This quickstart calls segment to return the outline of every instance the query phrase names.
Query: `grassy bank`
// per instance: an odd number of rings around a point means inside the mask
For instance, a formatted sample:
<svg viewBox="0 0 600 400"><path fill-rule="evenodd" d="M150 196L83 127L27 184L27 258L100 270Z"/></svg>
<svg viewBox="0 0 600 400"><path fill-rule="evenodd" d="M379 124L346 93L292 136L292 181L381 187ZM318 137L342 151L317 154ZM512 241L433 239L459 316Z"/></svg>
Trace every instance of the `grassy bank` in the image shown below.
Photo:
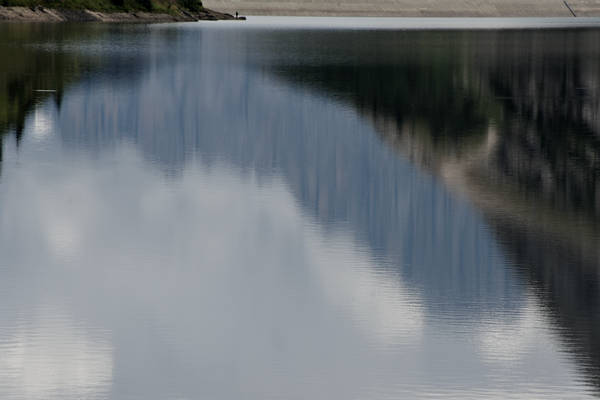
<svg viewBox="0 0 600 400"><path fill-rule="evenodd" d="M27 7L31 8L40 7L52 9L87 10L105 12L132 12L139 11L169 13L185 10L192 12L197 12L203 9L201 0L0 0L0 6L9 7Z"/></svg>

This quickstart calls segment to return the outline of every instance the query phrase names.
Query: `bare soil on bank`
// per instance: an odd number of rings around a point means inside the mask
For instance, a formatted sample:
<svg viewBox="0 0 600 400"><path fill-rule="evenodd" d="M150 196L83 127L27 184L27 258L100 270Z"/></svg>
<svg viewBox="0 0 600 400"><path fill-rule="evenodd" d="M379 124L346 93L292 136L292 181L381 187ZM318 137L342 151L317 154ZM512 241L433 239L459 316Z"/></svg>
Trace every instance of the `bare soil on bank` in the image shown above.
<svg viewBox="0 0 600 400"><path fill-rule="evenodd" d="M0 22L125 22L129 23L134 22L146 23L153 22L169 22L186 21L209 20L232 20L236 18L230 14L217 12L209 9L193 12L181 9L177 9L172 13L160 13L140 11L124 12L103 12L88 10L66 10L47 8L39 6L35 7L4 7L0 6Z"/></svg>
<svg viewBox="0 0 600 400"><path fill-rule="evenodd" d="M600 17L600 0L417 0L314 0L310 1L302 0L203 0L203 5L212 9L216 9L231 13L238 11L245 15L306 16L374 16L385 17L575 17Z"/></svg>

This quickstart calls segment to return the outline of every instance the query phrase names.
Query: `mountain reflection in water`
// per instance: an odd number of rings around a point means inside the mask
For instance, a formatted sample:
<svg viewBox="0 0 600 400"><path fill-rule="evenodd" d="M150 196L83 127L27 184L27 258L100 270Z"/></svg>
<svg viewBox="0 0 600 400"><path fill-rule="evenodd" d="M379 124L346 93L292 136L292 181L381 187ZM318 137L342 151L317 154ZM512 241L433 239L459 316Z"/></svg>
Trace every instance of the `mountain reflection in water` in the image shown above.
<svg viewBox="0 0 600 400"><path fill-rule="evenodd" d="M276 71L286 78L307 85L347 102L372 121L382 139L402 155L439 177L452 189L465 196L482 210L508 254L512 256L519 272L535 290L549 310L571 351L575 351L589 380L600 389L600 302L599 292L600 232L600 88L599 83L600 59L599 32L554 32L418 33L393 35L373 34L373 38L356 38L378 44L361 55L353 54L360 62L344 66L333 62L315 66L284 66ZM389 51L382 61L373 56L391 47L398 51ZM413 45L392 47L393 42L412 41Z"/></svg>
<svg viewBox="0 0 600 400"><path fill-rule="evenodd" d="M8 36L27 44L19 48L0 42L0 51L23 61L21 70L0 63L0 128L21 138L29 146L5 157L0 184L2 242L0 247L15 270L0 291L16 309L0 321L2 336L32 302L15 293L12 284L28 285L31 276L18 268L38 261L26 249L37 243L33 231L48 229L59 250L55 267L39 274L50 283L53 298L63 291L76 301L60 326L71 338L82 334L73 318L99 328L101 339L79 384L118 398L132 382L145 382L148 388L132 390L141 397L208 394L232 398L243 393L343 398L366 390L370 398L401 394L426 397L426 392L461 397L590 395L587 389L600 390L600 335L598 287L598 174L600 31L402 32L249 29L195 24L146 27L81 27L33 28L1 27ZM136 341L132 317L151 314L148 341L172 374L157 366L143 370L145 345ZM207 329L201 338L215 348L193 348L193 332L203 331L202 321L180 322L180 315L203 315L227 333ZM376 344L365 349L360 334L321 304L324 300L352 315L352 319ZM243 306L245 286L264 290L264 296ZM85 206L59 204L56 192L85 200ZM82 263L88 267L51 276L62 264ZM317 367L323 381L309 373L320 352L330 358ZM256 346L262 356L245 349L233 356L227 344L238 341L240 348ZM205 270L188 269L194 256L211 261ZM164 283L161 268L170 263L181 266ZM40 337L56 328L44 321L31 335ZM279 380L266 392L253 385L276 376ZM18 350L8 345L10 366L19 365ZM42 374L39 380L57 391L61 384ZM318 227L304 233L303 218L316 220ZM211 303L235 318L210 315ZM167 187L160 186L154 167L166 174ZM146 262L146 270L113 267ZM194 374L204 375L202 391L194 386ZM57 89L56 94L33 94L40 87ZM20 375L0 374L0 393L6 381ZM238 264L254 267L254 275L232 267ZM560 339L560 353L551 347L554 334ZM113 298L97 305L108 287ZM567 368L571 360L579 371L573 378ZM69 339L89 348L92 339ZM19 246L8 237L30 237ZM219 391L232 378L238 386ZM305 329L310 323L320 327L318 334ZM19 224L11 214L28 213ZM191 304L172 291L189 295ZM303 347L301 331L310 338ZM138 273L147 274L138 287ZM267 363L273 357L282 369ZM277 288L292 294L287 299Z"/></svg>

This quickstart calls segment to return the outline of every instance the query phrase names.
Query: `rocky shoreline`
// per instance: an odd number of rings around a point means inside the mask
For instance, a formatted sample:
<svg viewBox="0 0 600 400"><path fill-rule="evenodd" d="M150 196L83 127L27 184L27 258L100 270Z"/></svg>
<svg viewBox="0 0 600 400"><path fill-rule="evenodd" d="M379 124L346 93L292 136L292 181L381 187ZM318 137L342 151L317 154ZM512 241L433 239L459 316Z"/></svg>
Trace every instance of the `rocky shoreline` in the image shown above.
<svg viewBox="0 0 600 400"><path fill-rule="evenodd" d="M80 22L145 23L168 22L176 22L206 20L235 20L236 18L230 14L219 12L204 8L199 11L191 11L178 8L171 13L163 13L142 11L122 12L103 12L84 9L80 10L66 9L56 9L39 6L35 7L6 7L0 6L0 22Z"/></svg>

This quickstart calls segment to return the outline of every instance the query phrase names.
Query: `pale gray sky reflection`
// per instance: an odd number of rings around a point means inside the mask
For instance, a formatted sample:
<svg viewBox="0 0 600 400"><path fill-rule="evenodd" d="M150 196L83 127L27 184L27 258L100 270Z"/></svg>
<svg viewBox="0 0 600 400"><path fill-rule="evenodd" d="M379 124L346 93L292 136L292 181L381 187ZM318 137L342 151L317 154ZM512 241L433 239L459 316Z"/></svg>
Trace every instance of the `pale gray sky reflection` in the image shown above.
<svg viewBox="0 0 600 400"><path fill-rule="evenodd" d="M565 340L595 337L555 318L571 315L568 307L553 308L512 262L517 258L503 250L489 219L465 197L455 196L432 171L439 155L454 154L463 137L439 137L423 123L404 137L376 130L378 122L394 121L395 113L411 111L415 90L382 91L386 83L372 77L398 76L396 68L417 78L424 121L462 129L463 115L475 127L500 108L468 103L438 120L426 112L455 97L453 71L466 71L444 52L452 47L474 49L498 39L495 33L484 36L387 33L269 29L192 24L145 27L40 27L44 39L25 35L26 40L48 44L26 48L32 52L58 52L62 47L46 29L67 41L61 60L81 75L68 76L63 93L26 109L23 132L4 134L0 182L0 393L2 399L228 399L551 398L584 398L592 395L582 376L587 364L566 351ZM411 163L411 155L394 149L396 136L410 142L423 163ZM424 64L439 72L439 99L429 95L429 76ZM570 306L579 294L573 283L557 295ZM436 45L415 55L413 41ZM532 267L532 273L544 271L545 263ZM482 135L465 138L477 144Z"/></svg>
<svg viewBox="0 0 600 400"><path fill-rule="evenodd" d="M556 349L556 341L532 299L515 313L491 315L475 321L458 320L453 324L432 316L423 305L423 289L408 288L401 275L375 261L369 249L343 228L325 229L303 211L281 175L259 180L255 174L224 163L213 164L210 168L190 158L178 176L168 178L156 164L146 162L135 145L125 143L96 155L63 147L55 107L46 103L27 122L25 137L17 153L12 141L6 142L0 196L1 293L2 297L0 391L3 398L248 398L346 398L423 397L443 393L448 396L502 398L532 394L545 397L538 387L548 387L548 395L571 394L576 381L572 367ZM445 248L432 243L431 252ZM469 229L482 229L476 222Z"/></svg>

